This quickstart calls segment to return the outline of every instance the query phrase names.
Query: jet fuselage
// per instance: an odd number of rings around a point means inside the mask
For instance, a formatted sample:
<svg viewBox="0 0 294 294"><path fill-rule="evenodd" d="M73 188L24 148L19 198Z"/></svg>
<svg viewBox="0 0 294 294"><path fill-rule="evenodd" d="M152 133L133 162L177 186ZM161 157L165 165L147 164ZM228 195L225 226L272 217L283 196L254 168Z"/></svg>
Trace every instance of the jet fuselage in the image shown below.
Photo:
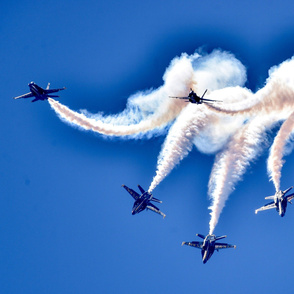
<svg viewBox="0 0 294 294"><path fill-rule="evenodd" d="M283 192L282 191L278 191L276 197L275 196L274 200L276 207L276 209L280 216L283 217L285 216L288 201L287 200L284 196Z"/></svg>
<svg viewBox="0 0 294 294"><path fill-rule="evenodd" d="M36 84L34 82L30 82L28 85L30 89L30 90L35 97L39 99L37 100L47 100L48 98L48 97L45 93L44 89L40 87Z"/></svg>
<svg viewBox="0 0 294 294"><path fill-rule="evenodd" d="M188 96L189 97L189 101L192 103L194 103L201 104L202 102L200 97L193 91L191 91Z"/></svg>
<svg viewBox="0 0 294 294"><path fill-rule="evenodd" d="M203 246L201 250L202 258L203 263L205 264L210 258L214 252L215 250L215 246L216 236L214 235L207 235L204 240L203 242Z"/></svg>
<svg viewBox="0 0 294 294"><path fill-rule="evenodd" d="M132 215L134 215L144 210L147 206L152 198L152 194L147 191L146 191L136 200L133 206L132 213Z"/></svg>

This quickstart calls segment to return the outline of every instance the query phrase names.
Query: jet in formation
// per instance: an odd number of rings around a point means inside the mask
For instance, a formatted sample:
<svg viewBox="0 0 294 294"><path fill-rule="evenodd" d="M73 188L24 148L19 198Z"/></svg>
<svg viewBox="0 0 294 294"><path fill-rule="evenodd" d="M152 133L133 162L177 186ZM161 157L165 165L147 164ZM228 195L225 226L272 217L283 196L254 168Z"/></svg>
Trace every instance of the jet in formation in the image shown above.
<svg viewBox="0 0 294 294"><path fill-rule="evenodd" d="M122 185L126 190L134 199L135 201L132 210L132 215L134 215L146 209L151 210L161 215L162 215L164 219L166 215L159 210L155 205L151 203L151 201L159 203L163 203L159 199L155 198L152 194L147 191L145 191L139 184L138 187L142 194L141 195L124 185Z"/></svg>
<svg viewBox="0 0 294 294"><path fill-rule="evenodd" d="M218 251L221 249L232 248L236 248L236 245L232 245L225 243L223 243L215 242L221 239L228 237L226 236L221 236L217 237L213 234L209 234L205 237L204 235L200 234L196 234L196 235L204 240L205 241L202 241L182 242L182 245L186 245L201 249L202 259L204 265L210 258L216 249Z"/></svg>
<svg viewBox="0 0 294 294"><path fill-rule="evenodd" d="M255 210L256 215L259 211L267 210L270 209L275 208L281 217L283 217L285 214L288 202L291 204L293 203L291 201L294 197L294 193L287 196L284 195L289 192L293 187L293 186L283 191L276 191L275 195L265 197L265 199L272 199L273 201L265 205L260 208Z"/></svg>
<svg viewBox="0 0 294 294"><path fill-rule="evenodd" d="M39 100L46 100L49 98L53 98L58 97L60 96L54 95L50 95L53 93L66 89L65 87L57 89L49 89L50 85L50 83L49 82L46 88L47 89L44 89L33 82L31 82L27 85L29 86L30 92L17 97L14 97L14 99L27 98L36 97L30 102L35 102Z"/></svg>
<svg viewBox="0 0 294 294"><path fill-rule="evenodd" d="M168 97L173 98L189 100L185 102L190 102L195 104L210 103L218 102L222 102L222 101L206 99L203 98L207 91L207 88L205 91L202 96L203 97L198 96L191 88L188 96L184 97L178 97L170 96Z"/></svg>

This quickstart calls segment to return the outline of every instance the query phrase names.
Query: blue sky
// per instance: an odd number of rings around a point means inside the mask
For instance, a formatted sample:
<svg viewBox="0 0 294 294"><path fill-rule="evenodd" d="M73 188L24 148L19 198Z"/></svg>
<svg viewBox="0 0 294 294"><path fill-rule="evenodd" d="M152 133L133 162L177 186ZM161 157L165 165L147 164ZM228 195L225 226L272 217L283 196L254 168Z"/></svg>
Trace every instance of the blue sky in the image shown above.
<svg viewBox="0 0 294 294"><path fill-rule="evenodd" d="M293 1L273 1L269 4L264 1L185 1L149 1L140 3L129 1L9 1L0 3L0 28L1 102L0 130L1 134L0 175L0 287L4 293L138 293L191 293L205 291L228 293L293 293L290 281L293 257L292 252L294 211L290 205L285 217L281 218L272 211L255 215L253 211L264 203L263 197L273 194L274 189L266 174L267 149L249 169L230 197L214 233L228 235L227 242L237 245L237 249L216 253L206 265L202 264L199 250L180 246L182 241L196 240L196 233L207 234L209 219L207 185L214 157L201 154L195 148L154 191L154 196L164 201L159 207L168 215L164 220L151 212L131 216L132 199L120 186L125 184L131 187L140 184L147 189L155 173L157 158L165 136L147 140L109 140L89 132L82 132L61 122L46 102L31 103L23 100L15 101L11 98L28 92L27 84L32 80L44 87L50 81L52 87L68 87L61 94L60 101L74 110L85 109L91 112L117 113L124 110L128 96L138 91L161 86L163 73L172 59L183 52L191 54L202 45L208 52L217 47L230 51L247 67L248 81L246 86L253 90L260 88L266 80L268 69L293 56L294 36ZM293 155L289 155L282 171L282 189L293 185Z"/></svg>

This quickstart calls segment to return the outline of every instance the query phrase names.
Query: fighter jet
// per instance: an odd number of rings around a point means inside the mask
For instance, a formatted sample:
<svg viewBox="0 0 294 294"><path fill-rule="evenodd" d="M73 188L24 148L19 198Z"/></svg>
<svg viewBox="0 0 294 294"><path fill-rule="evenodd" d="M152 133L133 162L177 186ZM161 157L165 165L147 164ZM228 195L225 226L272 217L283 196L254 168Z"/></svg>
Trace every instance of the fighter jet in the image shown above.
<svg viewBox="0 0 294 294"><path fill-rule="evenodd" d="M202 259L204 265L210 258L216 249L218 252L220 249L231 248L236 248L236 245L232 245L225 243L223 243L215 242L221 239L228 237L226 236L221 236L217 237L213 234L209 234L205 237L204 235L200 234L196 234L196 235L201 238L205 240L201 242L197 241L187 242L182 242L182 245L186 245L201 249Z"/></svg>
<svg viewBox="0 0 294 294"><path fill-rule="evenodd" d="M199 97L191 88L188 96L186 97L178 97L170 96L168 97L173 98L189 100L185 102L190 102L195 104L210 103L218 102L222 102L222 101L206 99L203 98L207 91L207 88L205 91L202 96L203 97Z"/></svg>
<svg viewBox="0 0 294 294"><path fill-rule="evenodd" d="M285 196L286 193L290 191L293 187L293 186L283 191L276 191L275 195L265 197L265 199L270 199L274 200L274 201L267 204L258 209L255 210L256 215L259 211L260 211L276 208L276 210L282 218L284 216L286 211L288 201L291 205L292 203L291 201L294 197L294 193L287 196Z"/></svg>
<svg viewBox="0 0 294 294"><path fill-rule="evenodd" d="M30 92L17 97L14 97L14 99L27 98L36 97L30 102L34 102L40 100L46 100L49 98L58 97L60 96L55 95L51 95L51 93L53 93L66 89L65 87L57 89L49 89L50 85L50 83L49 82L46 88L47 89L44 89L33 82L30 82L28 85L30 89Z"/></svg>
<svg viewBox="0 0 294 294"><path fill-rule="evenodd" d="M163 203L159 199L155 198L152 194L147 191L145 191L139 184L138 187L142 193L140 196L138 193L124 185L122 185L126 190L134 199L135 201L132 210L132 215L134 215L146 209L148 210L148 209L153 211L161 215L162 215L164 219L166 215L159 210L156 206L151 203L151 201L159 203Z"/></svg>

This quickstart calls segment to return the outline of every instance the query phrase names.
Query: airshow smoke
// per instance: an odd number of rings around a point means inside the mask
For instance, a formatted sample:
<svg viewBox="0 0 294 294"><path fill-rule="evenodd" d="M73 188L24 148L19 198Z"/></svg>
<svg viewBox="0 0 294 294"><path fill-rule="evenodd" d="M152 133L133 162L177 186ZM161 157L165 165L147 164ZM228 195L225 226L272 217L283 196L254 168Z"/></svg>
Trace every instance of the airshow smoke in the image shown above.
<svg viewBox="0 0 294 294"><path fill-rule="evenodd" d="M268 173L276 189L280 189L281 170L283 163L282 157L291 150L290 140L294 125L294 59L292 58L269 70L269 76L263 88L255 93L244 87L246 80L246 69L232 54L215 49L211 54L203 55L196 53L191 56L184 54L172 60L163 77L163 85L157 89L139 92L128 99L126 109L122 112L115 115L91 114L86 111L73 111L66 106L52 99L48 99L51 106L61 119L72 126L84 130L89 130L110 137L141 139L168 132L159 155L155 175L149 187L150 192L154 190L183 158L195 147L198 151L211 154L216 153L215 162L210 176L208 194L211 200L211 209L210 233L213 233L226 201L252 161L269 145L267 131L284 121L272 145L268 161ZM200 96L208 88L207 94L204 98L224 101L217 104L202 104L198 105L185 102L181 100L168 98L171 96L186 96L192 87Z"/></svg>

